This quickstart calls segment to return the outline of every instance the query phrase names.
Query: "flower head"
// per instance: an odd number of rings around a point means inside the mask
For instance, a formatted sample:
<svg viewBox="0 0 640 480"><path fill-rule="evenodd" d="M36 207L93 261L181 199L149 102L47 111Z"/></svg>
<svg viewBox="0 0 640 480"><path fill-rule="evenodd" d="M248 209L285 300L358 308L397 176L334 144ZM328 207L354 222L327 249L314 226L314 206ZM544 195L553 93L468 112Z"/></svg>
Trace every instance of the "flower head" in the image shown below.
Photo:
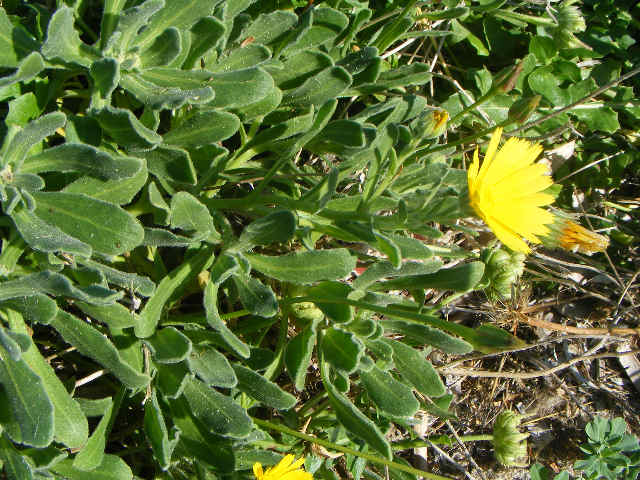
<svg viewBox="0 0 640 480"><path fill-rule="evenodd" d="M313 476L309 473L300 468L304 462L305 458L301 458L294 462L295 456L291 454L284 457L276 466L269 468L264 472L261 463L257 462L253 465L253 472L257 480L313 480Z"/></svg>
<svg viewBox="0 0 640 480"><path fill-rule="evenodd" d="M506 466L521 465L520 460L527 456L527 446L526 439L529 435L524 433L520 433L518 429L522 417L514 412L508 410L500 413L495 421L493 429L493 439L494 449L496 457L500 463Z"/></svg>
<svg viewBox="0 0 640 480"><path fill-rule="evenodd" d="M598 252L604 252L607 248L610 240L606 237L588 230L572 221L564 215L561 214L554 217L554 221L550 226L550 232L546 237L542 239L544 244L551 247L560 247L569 251L573 251L589 255Z"/></svg>
<svg viewBox="0 0 640 480"><path fill-rule="evenodd" d="M549 234L548 225L553 222L553 214L542 208L554 202L554 196L543 191L554 183L548 173L548 166L536 160L542 151L542 146L517 138L509 138L499 150L498 147L503 128L497 128L492 136L487 152L481 166L477 149L474 154L474 160L468 171L468 185L470 205L478 216L483 219L502 243L516 252L529 253L530 248L524 239L532 243L542 243L539 237Z"/></svg>

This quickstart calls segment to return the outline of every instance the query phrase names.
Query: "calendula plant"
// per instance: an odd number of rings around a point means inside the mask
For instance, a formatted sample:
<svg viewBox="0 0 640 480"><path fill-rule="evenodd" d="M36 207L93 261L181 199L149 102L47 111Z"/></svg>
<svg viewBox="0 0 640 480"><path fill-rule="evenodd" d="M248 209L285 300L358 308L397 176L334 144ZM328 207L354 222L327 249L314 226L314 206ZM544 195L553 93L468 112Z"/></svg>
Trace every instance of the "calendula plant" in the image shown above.
<svg viewBox="0 0 640 480"><path fill-rule="evenodd" d="M491 285L502 295L517 274L485 274L485 263L495 269L496 259L470 247L437 243L446 229L471 238L478 233L459 221L477 213L507 246L526 252L522 237L534 242L548 229L550 195L539 190L552 183L536 170L536 190L520 204L546 212L504 234L493 218L500 213L484 198L482 174L494 158L490 149L474 181L443 137L448 127L468 121L466 111L429 97L425 86L435 78L429 64L399 61L383 52L410 34L418 15L413 1L382 23L365 2L335 0L295 11L252 0L82 0L61 2L5 2L0 11L0 92L5 113L0 165L1 234L0 273L0 460L8 479L160 478L335 478L335 451L345 453L346 467L354 477L381 475L387 466L394 475L445 478L410 466L394 450L387 432L408 430L418 409L449 418L452 396L426 355L433 347L451 355L518 348L525 342L492 325L468 326L442 319L439 304L426 304L428 292L447 292L450 298ZM518 70L497 73L488 101L518 79ZM523 139L514 152L519 161L531 163L539 149ZM535 102L519 102L509 121L520 121L536 109Z"/></svg>

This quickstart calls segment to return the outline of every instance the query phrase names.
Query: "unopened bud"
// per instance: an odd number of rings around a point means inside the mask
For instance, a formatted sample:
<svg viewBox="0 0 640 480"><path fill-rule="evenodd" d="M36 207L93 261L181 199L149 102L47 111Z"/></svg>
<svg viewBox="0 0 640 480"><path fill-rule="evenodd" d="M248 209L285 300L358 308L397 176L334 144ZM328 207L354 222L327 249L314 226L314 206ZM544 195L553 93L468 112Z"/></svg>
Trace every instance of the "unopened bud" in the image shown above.
<svg viewBox="0 0 640 480"><path fill-rule="evenodd" d="M493 442L496 459L503 465L508 466L520 466L524 464L522 461L527 458L527 446L526 439L529 435L528 434L520 433L518 429L522 416L508 410L500 413L495 421L493 431Z"/></svg>
<svg viewBox="0 0 640 480"><path fill-rule="evenodd" d="M504 72L499 73L494 80L494 88L503 93L507 93L511 91L515 86L519 76L523 69L524 65L521 60L516 66L509 70L509 69Z"/></svg>
<svg viewBox="0 0 640 480"><path fill-rule="evenodd" d="M417 138L426 139L433 139L443 134L446 128L447 121L449 117L447 112L445 110L435 109L428 110L424 110L417 119L412 122L411 127L412 134Z"/></svg>
<svg viewBox="0 0 640 480"><path fill-rule="evenodd" d="M532 97L522 98L513 103L508 112L508 119L513 122L523 124L536 109L541 99L541 95L536 95Z"/></svg>
<svg viewBox="0 0 640 480"><path fill-rule="evenodd" d="M501 249L486 249L482 251L480 258L485 264L484 276L481 283L488 298L493 301L507 299L511 298L511 286L523 272L525 256L522 252L512 252Z"/></svg>
<svg viewBox="0 0 640 480"><path fill-rule="evenodd" d="M609 239L605 236L596 233L586 229L560 213L554 216L554 222L548 226L550 231L549 234L541 238L544 245L554 248L562 248L566 250L590 255L594 253L606 251L609 245Z"/></svg>

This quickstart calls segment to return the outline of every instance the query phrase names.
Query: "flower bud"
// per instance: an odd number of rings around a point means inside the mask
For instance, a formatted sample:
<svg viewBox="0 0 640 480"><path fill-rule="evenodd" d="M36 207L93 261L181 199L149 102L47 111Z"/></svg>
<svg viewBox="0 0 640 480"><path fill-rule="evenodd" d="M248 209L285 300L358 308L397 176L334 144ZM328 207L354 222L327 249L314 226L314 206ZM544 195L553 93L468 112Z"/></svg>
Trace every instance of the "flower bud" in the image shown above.
<svg viewBox="0 0 640 480"><path fill-rule="evenodd" d="M508 114L508 119L513 122L516 122L520 124L524 123L536 109L541 99L541 95L536 95L532 97L522 98L513 103L509 109Z"/></svg>
<svg viewBox="0 0 640 480"><path fill-rule="evenodd" d="M579 8L573 5L576 0L569 0L562 3L555 14L555 17L558 24L553 33L553 36L558 48L575 47L580 46L581 42L575 37L574 33L586 31L586 24L584 18Z"/></svg>
<svg viewBox="0 0 640 480"><path fill-rule="evenodd" d="M433 139L443 134L446 128L447 121L449 117L447 112L445 110L435 109L429 109L422 112L418 118L411 123L411 131L414 137L424 139Z"/></svg>
<svg viewBox="0 0 640 480"><path fill-rule="evenodd" d="M493 83L494 87L493 88L498 90L501 93L507 93L511 91L515 86L519 76L523 69L524 64L521 60L516 66L500 73L496 76Z"/></svg>
<svg viewBox="0 0 640 480"><path fill-rule="evenodd" d="M554 248L562 248L569 251L577 252L589 255L599 252L604 252L608 248L609 240L607 237L588 230L574 222L566 216L561 214L556 214L554 217L554 222L548 226L550 233L541 239L544 245Z"/></svg>
<svg viewBox="0 0 640 480"><path fill-rule="evenodd" d="M520 460L526 459L527 455L527 446L526 439L530 434L520 433L518 429L522 416L508 410L500 413L494 424L493 433L493 442L496 459L503 465L508 466L522 466L523 464Z"/></svg>
<svg viewBox="0 0 640 480"><path fill-rule="evenodd" d="M482 251L480 258L485 264L484 274L481 285L483 285L488 298L493 301L504 299L509 299L511 296L511 286L523 272L525 256L522 252L511 252L501 249L486 249Z"/></svg>

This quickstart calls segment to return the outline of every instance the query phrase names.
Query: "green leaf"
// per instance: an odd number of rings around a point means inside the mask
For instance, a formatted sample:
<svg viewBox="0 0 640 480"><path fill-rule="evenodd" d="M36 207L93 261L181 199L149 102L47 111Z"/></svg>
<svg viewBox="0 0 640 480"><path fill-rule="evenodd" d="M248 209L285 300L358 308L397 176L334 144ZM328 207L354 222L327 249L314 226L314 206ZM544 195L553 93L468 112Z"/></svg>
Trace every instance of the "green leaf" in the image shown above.
<svg viewBox="0 0 640 480"><path fill-rule="evenodd" d="M31 370L23 358L17 361L12 359L3 348L0 348L0 382L3 388L0 392L0 408L3 412L3 428L14 442L40 448L48 446L53 440L54 430L54 410L53 405L44 387L43 381L36 373Z"/></svg>
<svg viewBox="0 0 640 480"><path fill-rule="evenodd" d="M195 346L188 360L190 370L198 376L206 385L227 388L232 388L236 386L238 382L234 371L225 356L223 355L214 348L210 346Z"/></svg>
<svg viewBox="0 0 640 480"><path fill-rule="evenodd" d="M112 93L118 85L120 78L120 65L116 59L110 58L102 58L92 63L90 69L90 74L100 98L106 100L110 99Z"/></svg>
<svg viewBox="0 0 640 480"><path fill-rule="evenodd" d="M151 16L165 6L164 0L148 0L140 5L128 9L121 12L116 11L124 7L125 1L121 0L111 0L120 2L119 7L110 12L106 5L105 7L103 21L103 32L101 32L101 37L102 47L106 47L107 51L114 50L114 42L118 45L115 53L119 54L123 54L127 53L132 45L136 43L139 30L146 25ZM104 33L109 34L104 27L104 23L113 19L117 20L117 26L111 35L107 37L103 37Z"/></svg>
<svg viewBox="0 0 640 480"><path fill-rule="evenodd" d="M7 68L19 67L20 60L27 56L31 52L39 49L38 43L25 29L20 26L16 26L12 23L4 9L0 7L0 67Z"/></svg>
<svg viewBox="0 0 640 480"><path fill-rule="evenodd" d="M382 340L393 347L393 359L397 369L404 379L412 385L419 392L429 397L438 397L444 395L446 391L445 387L439 375L430 362L425 359L424 353L401 342L387 339Z"/></svg>
<svg viewBox="0 0 640 480"><path fill-rule="evenodd" d="M154 335L145 340L150 349L155 361L161 363L177 363L186 359L191 354L191 341L179 331L172 327L166 327L156 331Z"/></svg>
<svg viewBox="0 0 640 480"><path fill-rule="evenodd" d="M18 297L0 302L0 307L13 309L18 312L31 323L35 323L48 324L57 312L57 306L56 302L47 296L42 294Z"/></svg>
<svg viewBox="0 0 640 480"><path fill-rule="evenodd" d="M158 178L181 184L194 185L197 183L196 172L189 153L185 150L177 148L172 148L160 147L144 154L150 172Z"/></svg>
<svg viewBox="0 0 640 480"><path fill-rule="evenodd" d="M308 294L320 299L325 298L337 298L339 299L346 298L352 290L350 286L344 283L327 281L322 282L308 290ZM326 303L314 300L314 302L328 318L337 323L346 323L352 320L353 316L353 307L347 304L339 303Z"/></svg>
<svg viewBox="0 0 640 480"><path fill-rule="evenodd" d="M97 468L104 460L105 454L106 438L109 432L109 426L113 412L113 402L111 402L107 408L83 449L75 456L72 464L74 469L85 471L91 471Z"/></svg>
<svg viewBox="0 0 640 480"><path fill-rule="evenodd" d="M192 40L189 52L182 66L183 69L192 69L201 58L210 50L215 47L224 34L226 30L224 25L221 21L214 17L204 17L192 26L190 31Z"/></svg>
<svg viewBox="0 0 640 480"><path fill-rule="evenodd" d="M399 87L403 87L411 85L421 85L426 83L431 80L432 76L429 65L420 63L413 63L409 65L404 65L394 69L381 73L375 83L366 83L356 86L345 93L345 96L358 95L365 95L372 94Z"/></svg>
<svg viewBox="0 0 640 480"><path fill-rule="evenodd" d="M260 44L252 43L244 47L233 50L226 56L219 59L217 63L208 67L213 72L227 72L245 69L262 64L271 58L271 51L265 46Z"/></svg>
<svg viewBox="0 0 640 480"><path fill-rule="evenodd" d="M580 121L585 123L590 130L598 130L612 134L620 130L620 125L617 112L607 106L595 108L582 108L579 106L570 111L570 114L574 116Z"/></svg>
<svg viewBox="0 0 640 480"><path fill-rule="evenodd" d="M136 175L144 166L142 160L132 157L112 156L89 145L85 144L66 143L43 151L26 159L20 171L24 173L37 173L58 171L63 172L78 171L91 176L106 180L111 179L124 179Z"/></svg>
<svg viewBox="0 0 640 480"><path fill-rule="evenodd" d="M2 166L9 164L14 165L14 171L19 171L22 164L30 149L38 144L47 137L53 134L59 128L63 127L66 121L66 116L60 112L52 112L37 119L27 124L24 128L19 130L8 143L4 145L3 152Z"/></svg>
<svg viewBox="0 0 640 480"><path fill-rule="evenodd" d="M80 259L78 262L90 268L98 271L104 276L108 283L114 284L126 289L132 294L137 293L145 297L152 295L155 289L155 283L147 277L132 273L124 272L115 268L110 267L89 259Z"/></svg>
<svg viewBox="0 0 640 480"><path fill-rule="evenodd" d="M180 31L174 27L170 27L155 39L151 45L140 54L140 60L142 67L147 68L158 66L165 66L170 64L181 52L182 48Z"/></svg>
<svg viewBox="0 0 640 480"><path fill-rule="evenodd" d="M240 123L238 117L230 113L217 110L207 110L203 111L198 111L188 117L181 123L167 132L164 136L165 143L169 145L184 146L199 146L216 143L226 139L233 135L239 129Z"/></svg>
<svg viewBox="0 0 640 480"><path fill-rule="evenodd" d="M91 246L73 237L68 235L60 229L47 223L26 208L18 208L12 213L11 217L17 229L20 233L25 242L35 250L46 252L56 252L60 251L87 257L91 256L92 250Z"/></svg>
<svg viewBox="0 0 640 480"><path fill-rule="evenodd" d="M45 67L42 56L37 52L31 52L28 56L21 60L16 71L13 74L0 78L0 89L16 83L26 83L38 75ZM2 20L0 20L0 29L1 27ZM0 56L0 62L2 61Z"/></svg>
<svg viewBox="0 0 640 480"><path fill-rule="evenodd" d="M463 292L471 290L478 284L482 277L484 272L484 264L481 262L472 262L446 269L442 269L432 274L409 276L377 283L368 287L374 291L382 291L412 288L436 288L442 290L450 290Z"/></svg>
<svg viewBox="0 0 640 480"><path fill-rule="evenodd" d="M156 365L157 372L156 381L156 386L163 396L170 399L175 399L181 396L184 390L187 381L191 376L186 362L183 362L175 364L160 364Z"/></svg>
<svg viewBox="0 0 640 480"><path fill-rule="evenodd" d="M178 228L187 231L194 231L198 233L201 238L212 233L216 233L211 215L206 207L190 194L186 192L178 192L171 198L171 224L172 228Z"/></svg>
<svg viewBox="0 0 640 480"><path fill-rule="evenodd" d="M271 76L265 71L257 66L240 70L222 73L212 73L206 84L214 89L215 93L215 98L209 105L219 108L236 108L246 106L257 102L265 97L274 89L275 85Z"/></svg>
<svg viewBox="0 0 640 480"><path fill-rule="evenodd" d="M183 394L191 408L193 416L202 422L209 432L226 437L237 438L246 438L252 430L253 423L245 410L228 396L222 394L195 379L188 379Z"/></svg>
<svg viewBox="0 0 640 480"><path fill-rule="evenodd" d="M312 356L314 347L316 343L316 330L314 326L310 325L288 342L285 351L284 360L288 373L294 384L296 390L301 391L305 389L305 380L308 367L311 363Z"/></svg>
<svg viewBox="0 0 640 480"><path fill-rule="evenodd" d="M257 270L269 277L282 281L301 284L308 284L323 280L334 280L346 277L355 269L356 259L347 249L338 249L297 252L281 256L247 255L253 269Z"/></svg>
<svg viewBox="0 0 640 480"><path fill-rule="evenodd" d="M54 296L69 297L94 304L103 305L111 304L122 297L122 293L113 291L98 285L91 285L87 287L75 287L67 277L60 274L49 271L42 272L26 275L13 280L0 283L0 301L13 298L38 295L42 293L46 293Z"/></svg>
<svg viewBox="0 0 640 480"><path fill-rule="evenodd" d="M243 358L249 358L250 354L250 350L248 346L231 331L222 320L218 312L217 303L217 296L219 285L223 280L219 279L215 280L215 282L212 274L212 280L205 286L204 305L206 313L207 322L215 331L219 333L225 343L230 349Z"/></svg>
<svg viewBox="0 0 640 480"><path fill-rule="evenodd" d="M173 438L169 440L169 435L163 413L157 398L156 391L152 390L151 396L145 404L144 429L146 435L152 448L154 456L163 470L166 470L170 464L172 454L177 444L179 436L179 431L174 426L173 433Z"/></svg>
<svg viewBox="0 0 640 480"><path fill-rule="evenodd" d="M298 22L298 17L295 13L283 10L276 10L276 11L259 15L250 25L247 30L243 34L244 38L254 37L256 43L263 44L267 44L274 43L280 39L292 29Z"/></svg>
<svg viewBox="0 0 640 480"><path fill-rule="evenodd" d="M182 289L202 271L208 268L213 261L214 257L211 248L203 248L202 250L185 260L166 276L162 280L158 285L154 294L149 300L140 314L140 322L134 328L135 335L139 338L146 338L151 336L155 331L165 305L172 297Z"/></svg>
<svg viewBox="0 0 640 480"><path fill-rule="evenodd" d="M325 53L317 50L304 50L286 59L283 63L283 69L272 71L272 76L276 84L283 89L291 89L300 86L305 80L334 65L333 59Z"/></svg>
<svg viewBox="0 0 640 480"><path fill-rule="evenodd" d="M327 101L335 98L341 95L352 83L352 78L344 68L335 66L326 69L308 79L300 86L290 91L285 92L282 103L286 105L296 105L300 106L311 105L322 105Z"/></svg>
<svg viewBox="0 0 640 480"><path fill-rule="evenodd" d="M230 250L235 251L245 251L250 249L257 245L268 245L274 243L284 243L293 237L296 226L296 218L292 212L285 210L281 210L262 217L249 224L243 231L236 244L232 246Z"/></svg>
<svg viewBox="0 0 640 480"><path fill-rule="evenodd" d="M35 214L46 222L53 225L69 235L88 244L97 252L109 255L117 255L131 250L142 243L144 236L144 231L136 219L118 206L80 194L61 192L34 192L34 197L37 203Z"/></svg>
<svg viewBox="0 0 640 480"><path fill-rule="evenodd" d="M41 379L45 391L53 406L54 426L54 439L70 448L81 448L88 439L88 423L77 402L70 396L62 382L52 367L41 354L36 346L29 337L29 348L21 355L24 361L35 375ZM7 315L12 331L21 333L28 334L28 329L21 315L15 312L9 311Z"/></svg>
<svg viewBox="0 0 640 480"><path fill-rule="evenodd" d="M323 358L335 368L347 374L353 373L357 368L360 358L364 352L364 346L353 333L332 327L325 331L319 346L322 351Z"/></svg>
<svg viewBox="0 0 640 480"><path fill-rule="evenodd" d="M333 385L329 380L326 372L327 368L326 365L321 368L322 380L326 390L330 404L338 420L352 433L366 442L369 446L388 459L392 458L391 448L388 442L378 427L357 408L353 405L349 399L341 394Z"/></svg>
<svg viewBox="0 0 640 480"><path fill-rule="evenodd" d="M140 73L134 73L130 72L124 75L120 81L120 85L129 91L141 102L153 110L172 109L176 109L186 104L200 104L210 102L215 96L214 91L210 87L198 84L193 86L192 88L184 87L171 81L172 73L177 73L181 71L168 68L162 70L163 74L162 78L164 82L160 84L155 82L149 78L151 69L144 70ZM180 74L178 80L182 79ZM153 71L158 72L159 68ZM160 75L154 75L155 78Z"/></svg>
<svg viewBox="0 0 640 480"><path fill-rule="evenodd" d="M222 0L171 0L151 18L146 27L142 32L138 32L132 45L136 45L143 49L149 45L169 27L174 27L187 30L199 20L203 17L210 15L215 7Z"/></svg>
<svg viewBox="0 0 640 480"><path fill-rule="evenodd" d="M74 9L64 6L56 10L49 22L47 32L47 38L41 49L42 56L51 61L58 61L80 65L84 67L89 68L96 55L90 51L89 47L83 43L74 27Z"/></svg>
<svg viewBox="0 0 640 480"><path fill-rule="evenodd" d="M34 478L32 468L26 456L22 455L5 436L0 436L0 468L3 468L8 480L31 480Z"/></svg>
<svg viewBox="0 0 640 480"><path fill-rule="evenodd" d="M94 360L112 373L127 387L135 390L146 386L149 382L149 377L141 372L134 370L131 366L124 362L118 351L110 340L93 327L74 316L60 310L50 324L58 331L65 341L77 348L80 353Z"/></svg>
<svg viewBox="0 0 640 480"><path fill-rule="evenodd" d="M369 287L377 281L382 278L411 276L427 274L440 270L442 263L439 259L432 259L422 262L405 262L399 268L395 268L390 262L376 262L359 275L353 282L353 287L356 289L366 291Z"/></svg>
<svg viewBox="0 0 640 480"><path fill-rule="evenodd" d="M109 106L99 110L92 110L90 113L98 122L103 129L113 140L127 149L134 151L142 151L151 149L157 145L162 141L162 137L153 131L144 126L133 114L130 110L111 107Z"/></svg>
<svg viewBox="0 0 640 480"><path fill-rule="evenodd" d="M23 127L40 115L41 111L37 98L32 92L29 92L16 98L8 103L9 107L9 111L4 121L8 128L13 125L20 127Z"/></svg>
<svg viewBox="0 0 640 480"><path fill-rule="evenodd" d="M146 183L148 176L148 172L144 161L142 164L142 168L133 176L120 180L108 180L104 181L91 177L81 177L75 181L67 185L62 191L68 193L83 194L99 200L106 201L118 205L124 205L130 203L135 196Z"/></svg>
<svg viewBox="0 0 640 480"><path fill-rule="evenodd" d="M239 298L244 308L253 314L261 317L268 318L275 316L278 311L278 303L274 293L270 287L266 286L254 277L243 274L235 274L231 277L237 289Z"/></svg>
<svg viewBox="0 0 640 480"><path fill-rule="evenodd" d="M529 44L529 52L535 55L535 56L542 65L548 64L553 59L557 53L557 49L553 38L537 35L532 37Z"/></svg>
<svg viewBox="0 0 640 480"><path fill-rule="evenodd" d="M410 388L395 379L388 373L375 366L368 372L364 371L360 372L360 378L369 396L380 410L385 414L395 418L400 417L412 417L417 411L419 407L419 403L414 396Z"/></svg>
<svg viewBox="0 0 640 480"><path fill-rule="evenodd" d="M276 384L266 379L266 378L250 369L235 363L232 367L238 380L237 389L264 404L278 410L288 410L294 406L297 402L296 397L284 391Z"/></svg>
<svg viewBox="0 0 640 480"><path fill-rule="evenodd" d="M76 301L75 304L80 310L90 317L107 325L112 330L118 330L133 327L139 321L136 314L119 303L115 303L111 305L92 305L84 302Z"/></svg>
<svg viewBox="0 0 640 480"><path fill-rule="evenodd" d="M120 457L114 455L104 454L101 464L91 471L91 480L133 480L133 475L131 469ZM87 472L74 467L74 461L70 459L63 460L52 467L52 471L68 480L87 480Z"/></svg>
<svg viewBox="0 0 640 480"><path fill-rule="evenodd" d="M382 320L381 324L383 325L386 331L399 333L408 337L417 343L430 345L452 354L462 354L471 352L473 349L472 345L465 341L452 336L439 329L433 328L427 325L423 325L416 323L410 323L397 320Z"/></svg>

